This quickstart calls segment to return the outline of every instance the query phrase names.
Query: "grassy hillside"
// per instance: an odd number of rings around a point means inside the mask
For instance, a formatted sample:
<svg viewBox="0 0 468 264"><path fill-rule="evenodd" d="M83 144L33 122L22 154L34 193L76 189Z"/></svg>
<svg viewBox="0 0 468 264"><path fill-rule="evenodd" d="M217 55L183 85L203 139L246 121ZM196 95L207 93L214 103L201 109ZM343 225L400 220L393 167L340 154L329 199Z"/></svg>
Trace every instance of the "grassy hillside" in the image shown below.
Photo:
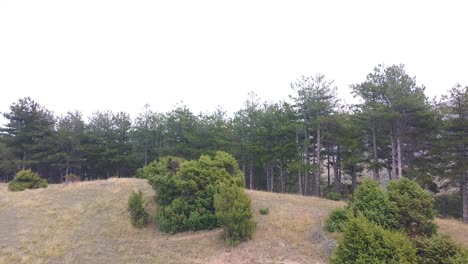
<svg viewBox="0 0 468 264"><path fill-rule="evenodd" d="M147 209L153 213L155 206L152 197L154 193L145 180L131 179L111 179L106 181L84 182L66 185L50 185L47 189L31 190L15 193L7 191L6 185L0 185L0 263L242 263L326 263L333 241L322 232L321 223L331 209L344 205L344 203L309 197L252 191L247 191L252 200L258 227L253 239L234 248L227 246L222 242L220 229L198 232L189 232L173 235L161 234L153 222L146 229L138 230L131 226L126 208L127 199L132 190L142 189L148 202ZM455 221L447 220L438 220L442 232L450 234L461 243L468 247L468 227ZM269 215L259 215L258 210L263 207L267 207L271 210Z"/></svg>

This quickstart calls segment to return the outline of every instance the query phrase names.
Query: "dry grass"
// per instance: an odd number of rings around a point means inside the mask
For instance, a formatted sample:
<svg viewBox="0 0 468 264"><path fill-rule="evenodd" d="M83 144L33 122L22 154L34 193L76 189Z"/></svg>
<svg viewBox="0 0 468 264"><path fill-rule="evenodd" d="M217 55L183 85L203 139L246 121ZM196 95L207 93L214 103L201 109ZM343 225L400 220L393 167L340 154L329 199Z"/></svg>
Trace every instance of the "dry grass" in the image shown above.
<svg viewBox="0 0 468 264"><path fill-rule="evenodd" d="M436 219L436 223L439 225L439 229L440 233L445 234L450 236L458 243L466 248L468 248L468 224L463 224L461 221L453 219Z"/></svg>
<svg viewBox="0 0 468 264"><path fill-rule="evenodd" d="M138 230L131 226L126 208L128 197L133 190L142 190L148 203L146 208L152 213L156 206L152 199L154 192L145 180L133 179L112 179L104 181L84 182L65 185L50 185L47 189L30 190L19 192L9 192L4 184L0 184L0 263L213 263L327 263L331 239L322 232L322 222L331 209L345 205L344 203L310 197L253 191L246 191L252 199L255 219L258 223L257 230L252 240L233 248L225 245L221 237L222 233L220 229L198 232L188 232L175 235L169 235L159 232L152 221L146 229ZM455 221L445 220L438 220L442 232L449 233L459 242L466 244L468 229ZM266 215L260 215L259 208L269 207L270 213Z"/></svg>
<svg viewBox="0 0 468 264"><path fill-rule="evenodd" d="M247 191L252 200L258 227L253 239L233 248L225 245L222 239L222 230L218 229L200 232L189 232L173 235L161 234L153 222L145 229L139 230L131 226L126 208L127 198L133 190L140 189L144 192L148 211L153 212L156 206L152 199L154 192L144 180L132 179L111 179L106 181L84 182L65 185L50 185L47 189L29 190L22 192L8 192L5 184L0 186L0 263L326 263L328 257L324 248L327 238L322 234L321 223L329 210L344 204L337 202L300 196ZM271 209L269 215L260 215L258 210L263 207Z"/></svg>

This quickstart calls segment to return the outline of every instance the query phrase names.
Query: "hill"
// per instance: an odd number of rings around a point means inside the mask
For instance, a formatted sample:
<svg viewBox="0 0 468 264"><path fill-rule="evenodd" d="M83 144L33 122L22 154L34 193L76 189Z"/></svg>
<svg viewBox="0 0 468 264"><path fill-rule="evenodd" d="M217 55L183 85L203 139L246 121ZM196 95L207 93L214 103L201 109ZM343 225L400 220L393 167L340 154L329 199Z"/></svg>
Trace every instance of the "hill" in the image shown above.
<svg viewBox="0 0 468 264"><path fill-rule="evenodd" d="M87 182L64 185L50 185L47 189L31 190L15 193L9 192L5 184L0 185L0 263L235 263L327 263L328 255L335 241L322 232L321 223L331 209L345 205L344 203L311 197L255 191L246 191L252 199L255 219L258 223L257 231L252 240L233 248L225 245L221 239L222 229L207 231L181 233L176 235L170 235L159 232L153 221L146 229L138 230L131 226L126 208L127 199L132 190L141 189L145 195L148 211L153 212L156 206L153 200L154 192L145 180L133 179L115 179ZM441 227L441 232L451 235L459 242L468 247L468 227L456 221L439 219L438 223ZM263 207L267 207L271 210L269 215L259 215L258 210Z"/></svg>

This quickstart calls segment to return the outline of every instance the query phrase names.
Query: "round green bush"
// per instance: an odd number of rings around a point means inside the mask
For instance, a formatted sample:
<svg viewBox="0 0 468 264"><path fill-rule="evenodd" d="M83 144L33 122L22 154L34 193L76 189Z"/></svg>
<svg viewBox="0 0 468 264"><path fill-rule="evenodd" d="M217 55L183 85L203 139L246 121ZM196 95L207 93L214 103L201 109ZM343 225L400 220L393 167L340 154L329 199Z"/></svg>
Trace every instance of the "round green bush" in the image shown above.
<svg viewBox="0 0 468 264"><path fill-rule="evenodd" d="M138 228L143 228L146 224L148 220L148 214L145 210L144 208L145 204L145 200L144 200L142 191L138 191L138 192L133 191L128 200L128 209L130 212L132 225Z"/></svg>
<svg viewBox="0 0 468 264"><path fill-rule="evenodd" d="M30 170L20 170L16 175L13 180L9 182L8 187L9 191L22 191L26 189L30 189L45 188L48 186L47 180L40 178L40 176Z"/></svg>
<svg viewBox="0 0 468 264"><path fill-rule="evenodd" d="M236 245L242 241L251 238L256 228L256 224L253 220L253 215L251 207L251 199L245 194L243 189L237 186L224 183L220 185L219 190L214 197L214 203L216 211L216 217L223 228L226 241L231 245Z"/></svg>
<svg viewBox="0 0 468 264"><path fill-rule="evenodd" d="M468 259L465 258L465 262L460 262L466 255L459 246L454 243L450 237L441 235L437 235L430 238L425 237L421 237L414 240L414 243L418 260L418 263L431 264L441 264L464 263L468 263Z"/></svg>
<svg viewBox="0 0 468 264"><path fill-rule="evenodd" d="M414 181L404 178L390 182L387 187L387 192L390 200L396 204L397 212L397 219L401 230L412 236L417 236L421 235L430 236L436 233L437 227L433 221L435 216L435 212L433 209L434 200L432 195L423 189Z"/></svg>
<svg viewBox="0 0 468 264"><path fill-rule="evenodd" d="M363 263L361 264L374 263L393 263L397 264L404 263L417 263L414 249L408 238L404 235L398 232L383 229L381 226L366 219L363 215L359 215L350 219L343 233L343 237L340 241L338 247L330 259L332 264Z"/></svg>
<svg viewBox="0 0 468 264"><path fill-rule="evenodd" d="M327 199L337 201L341 200L342 197L340 193L334 192L329 192L326 197Z"/></svg>
<svg viewBox="0 0 468 264"><path fill-rule="evenodd" d="M349 209L350 208L339 208L335 209L330 213L325 221L324 228L329 232L340 232L344 231L345 227L349 220L352 216L352 214Z"/></svg>
<svg viewBox="0 0 468 264"><path fill-rule="evenodd" d="M259 211L260 214L264 215L269 214L269 208L260 208Z"/></svg>
<svg viewBox="0 0 468 264"><path fill-rule="evenodd" d="M389 200L387 193L384 192L376 182L369 179L366 179L357 189L350 207L353 211L355 215L360 212L369 220L378 224L387 229L398 229L397 210L396 204Z"/></svg>
<svg viewBox="0 0 468 264"><path fill-rule="evenodd" d="M174 160L182 160L173 157L161 159L147 168L149 182L156 191L156 200L159 206L155 214L155 218L159 225L161 231L171 233L175 233L188 230L193 230L210 229L219 226L217 218L215 214L214 197L218 187L222 182L242 189L243 185L243 175L239 168L235 159L230 155L224 152L216 152L214 157L202 155L199 160L186 161L182 163L177 163L174 167Z"/></svg>

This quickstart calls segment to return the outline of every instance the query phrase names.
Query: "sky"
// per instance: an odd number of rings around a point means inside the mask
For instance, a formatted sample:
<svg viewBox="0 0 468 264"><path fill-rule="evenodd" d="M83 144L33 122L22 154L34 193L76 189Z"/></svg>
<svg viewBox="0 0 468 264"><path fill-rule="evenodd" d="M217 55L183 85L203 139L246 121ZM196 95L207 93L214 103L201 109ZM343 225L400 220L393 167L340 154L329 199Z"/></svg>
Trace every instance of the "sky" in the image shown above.
<svg viewBox="0 0 468 264"><path fill-rule="evenodd" d="M468 4L463 1L293 1L254 1L191 0L151 1L91 0L70 1L62 0L0 0L0 112L8 112L10 104L27 95L58 115L77 109L87 116L98 110L126 111L135 117L148 103L154 111L165 112L182 102L196 113L212 111L221 105L229 114L240 109L251 90L263 100L274 102L285 99L293 93L289 85L302 75L324 74L330 80L334 80L341 98L348 102L353 101L348 85L364 81L376 64L405 64L407 73L416 77L417 83L426 86L426 94L431 97L444 93L456 83L468 85Z"/></svg>

